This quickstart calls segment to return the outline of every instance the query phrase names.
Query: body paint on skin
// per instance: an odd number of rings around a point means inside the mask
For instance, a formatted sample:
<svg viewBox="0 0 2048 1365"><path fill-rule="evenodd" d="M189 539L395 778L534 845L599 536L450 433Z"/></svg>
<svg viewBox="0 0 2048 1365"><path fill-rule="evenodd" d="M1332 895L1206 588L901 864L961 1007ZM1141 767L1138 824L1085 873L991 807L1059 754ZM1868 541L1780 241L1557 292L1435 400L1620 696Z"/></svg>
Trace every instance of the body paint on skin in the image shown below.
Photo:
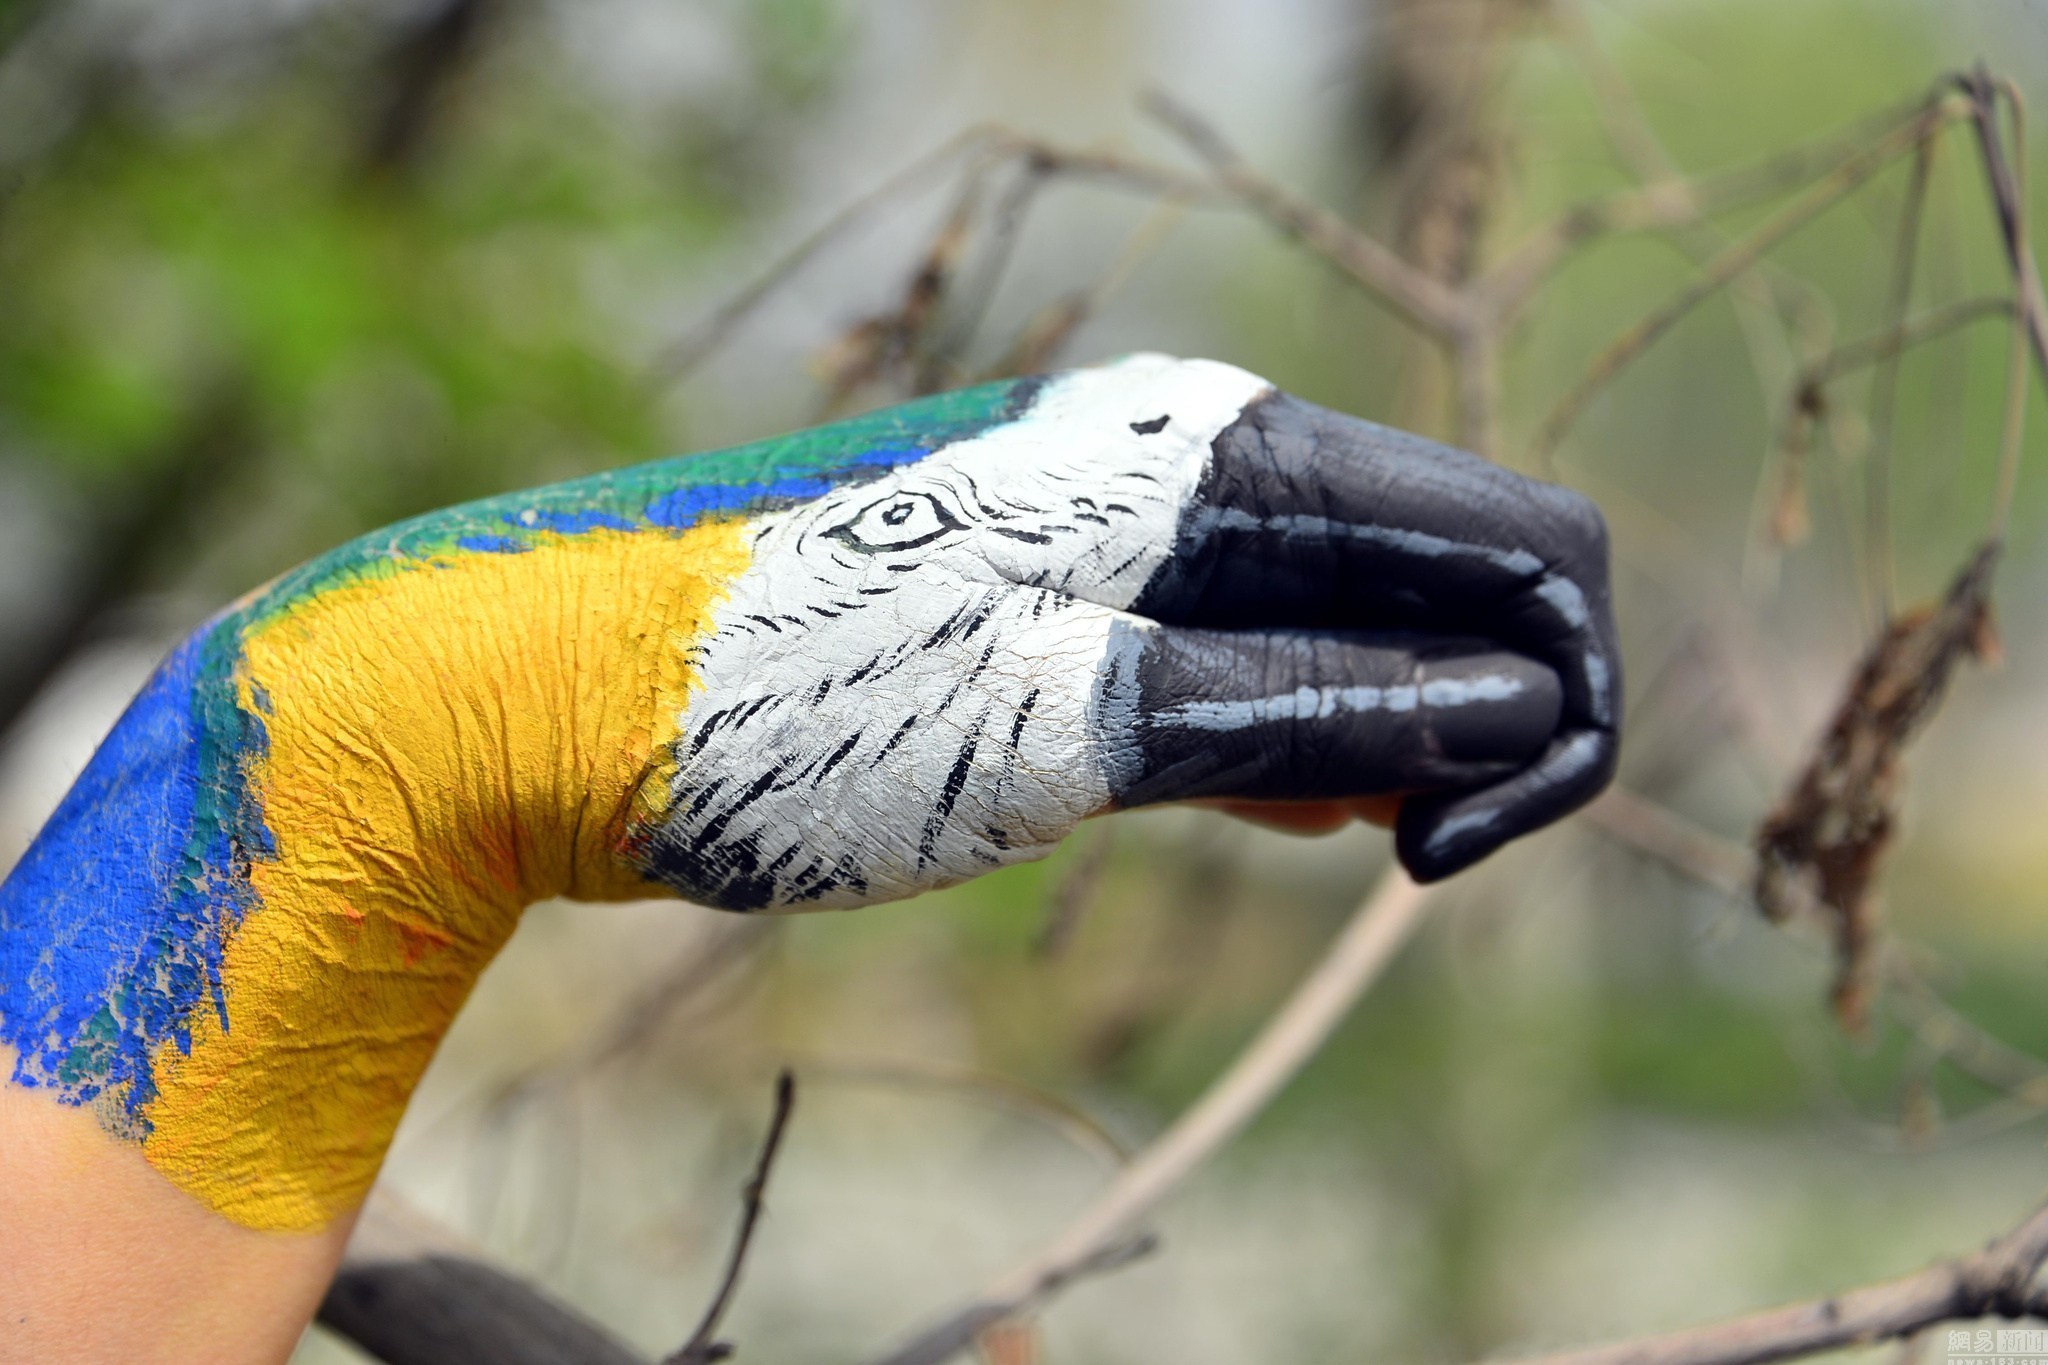
<svg viewBox="0 0 2048 1365"><path fill-rule="evenodd" d="M1020 382L985 387L735 450L666 461L438 512L363 538L282 577L193 634L148 682L0 890L0 1040L16 1052L13 1080L95 1108L105 1128L137 1141L158 1170L217 1210L256 1228L320 1227L362 1197L416 1078L473 980L531 900L557 894L602 898L659 893L621 853L634 824L658 818L667 799L670 746L713 606L748 565L747 523L762 512L880 475L1022 410L1035 386Z"/></svg>
<svg viewBox="0 0 2048 1365"><path fill-rule="evenodd" d="M360 539L252 594L176 650L123 718L0 891L0 1042L18 1053L13 1080L83 1106L209 1207L255 1228L314 1229L350 1209L367 1189L412 1088L478 974L533 899L673 893L741 912L862 905L911 895L1049 852L1084 817L1121 806L1196 798L1315 799L1411 792L1396 830L1411 871L1441 877L1591 797L1612 773L1619 687L1600 521L1585 502L1430 443L1302 403L1231 365L1143 355L1096 369L965 390L753 446L639 467L439 512Z"/></svg>

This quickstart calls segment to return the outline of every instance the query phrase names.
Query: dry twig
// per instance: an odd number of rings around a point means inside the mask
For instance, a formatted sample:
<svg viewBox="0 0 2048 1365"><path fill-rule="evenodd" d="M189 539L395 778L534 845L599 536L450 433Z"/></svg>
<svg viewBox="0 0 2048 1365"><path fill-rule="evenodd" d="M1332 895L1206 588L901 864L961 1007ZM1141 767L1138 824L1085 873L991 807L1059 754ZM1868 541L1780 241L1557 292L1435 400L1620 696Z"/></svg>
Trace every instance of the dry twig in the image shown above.
<svg viewBox="0 0 2048 1365"><path fill-rule="evenodd" d="M1396 869L1388 871L1316 965L1226 1072L1049 1245L1021 1263L968 1304L884 1358L880 1365L939 1365L965 1348L989 1325L1039 1306L1075 1280L1122 1265L1151 1244L1132 1231L1159 1203L1245 1126L1316 1052L1416 928L1431 895Z"/></svg>
<svg viewBox="0 0 2048 1365"><path fill-rule="evenodd" d="M743 1216L722 1281L697 1328L683 1347L663 1360L662 1365L709 1365L730 1358L736 1351L731 1344L716 1339L717 1328L737 1288L754 1232L765 1205L765 1190L795 1102L795 1076L786 1069L777 1077L774 1112L755 1167L743 1191Z"/></svg>
<svg viewBox="0 0 2048 1365"><path fill-rule="evenodd" d="M1834 1295L1705 1326L1603 1346L1517 1359L1511 1365L1759 1365L1835 1349L1905 1338L1941 1323L1995 1317L2011 1319L2048 1316L2048 1295L2034 1283L2048 1254L2048 1207L2041 1208L2011 1231L1973 1255L1932 1265L1916 1273Z"/></svg>
<svg viewBox="0 0 2048 1365"><path fill-rule="evenodd" d="M1916 117L1845 160L1774 217L1722 251L1703 270L1698 279L1619 335L1592 360L1582 378L1554 405L1531 444L1531 460L1539 469L1548 466L1559 443L1586 407L1613 378L1701 302L1754 265L1777 244L1868 181L1894 159L1934 135L1947 121L1967 115L1966 104L1946 97L1929 102Z"/></svg>
<svg viewBox="0 0 2048 1365"><path fill-rule="evenodd" d="M1278 230L1332 264L1427 333L1449 340L1463 330L1465 311L1460 293L1428 276L1331 211L1286 190L1253 168L1204 120L1163 92L1151 91L1143 98L1145 108L1210 166L1220 185L1273 224Z"/></svg>

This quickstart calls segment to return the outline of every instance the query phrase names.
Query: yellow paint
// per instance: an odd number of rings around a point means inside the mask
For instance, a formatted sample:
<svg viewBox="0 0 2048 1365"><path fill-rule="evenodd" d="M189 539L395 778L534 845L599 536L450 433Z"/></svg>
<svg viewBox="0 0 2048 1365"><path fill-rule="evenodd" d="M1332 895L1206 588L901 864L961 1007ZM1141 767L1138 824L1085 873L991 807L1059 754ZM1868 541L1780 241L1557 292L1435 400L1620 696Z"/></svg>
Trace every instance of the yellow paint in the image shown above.
<svg viewBox="0 0 2048 1365"><path fill-rule="evenodd" d="M604 531L549 539L527 554L466 553L409 573L326 590L246 638L239 684L245 709L267 693L269 752L251 773L278 856L251 869L259 900L227 947L223 966L230 1030L207 1008L194 1015L190 1056L167 1044L157 1058L146 1156L161 1173L217 1211L253 1228L314 1229L353 1207L368 1190L409 1095L474 981L531 901L555 895L604 900L650 893L618 851L633 824L658 815L668 789L666 752L692 680L688 651L707 629L710 609L748 562L740 523L706 523L679 535Z"/></svg>

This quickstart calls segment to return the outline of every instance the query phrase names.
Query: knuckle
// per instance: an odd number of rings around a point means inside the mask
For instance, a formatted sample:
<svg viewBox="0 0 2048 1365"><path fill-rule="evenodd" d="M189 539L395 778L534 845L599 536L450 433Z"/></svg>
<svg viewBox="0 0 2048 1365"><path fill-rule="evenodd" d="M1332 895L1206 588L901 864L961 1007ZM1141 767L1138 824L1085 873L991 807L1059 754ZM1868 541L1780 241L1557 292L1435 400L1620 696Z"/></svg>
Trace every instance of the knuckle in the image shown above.
<svg viewBox="0 0 2048 1365"><path fill-rule="evenodd" d="M1555 485L1545 485L1552 516L1575 560L1589 568L1605 569L1609 552L1609 531L1605 516L1591 498L1574 490Z"/></svg>

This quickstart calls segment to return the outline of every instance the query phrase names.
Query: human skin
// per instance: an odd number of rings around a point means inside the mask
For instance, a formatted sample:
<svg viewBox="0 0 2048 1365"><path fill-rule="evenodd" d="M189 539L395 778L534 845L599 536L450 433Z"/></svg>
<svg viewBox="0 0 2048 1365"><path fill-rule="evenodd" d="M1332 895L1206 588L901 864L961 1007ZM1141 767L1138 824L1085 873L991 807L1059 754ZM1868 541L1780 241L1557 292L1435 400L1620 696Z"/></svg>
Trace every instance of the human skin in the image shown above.
<svg viewBox="0 0 2048 1365"><path fill-rule="evenodd" d="M783 439L474 503L367 536L250 595L173 651L0 890L0 1249L0 1359L280 1359L312 1311L420 1072L476 979L531 901L678 895L737 912L849 907L904 897L1049 852L1082 819L1126 806L1195 800L1305 830L1363 814L1392 822L1401 860L1422 879L1446 876L1586 801L1609 779L1618 735L1620 671L1608 601L1604 528L1585 500L1411 437L1305 404L1230 366L1141 355L1104 368L965 391Z"/></svg>

